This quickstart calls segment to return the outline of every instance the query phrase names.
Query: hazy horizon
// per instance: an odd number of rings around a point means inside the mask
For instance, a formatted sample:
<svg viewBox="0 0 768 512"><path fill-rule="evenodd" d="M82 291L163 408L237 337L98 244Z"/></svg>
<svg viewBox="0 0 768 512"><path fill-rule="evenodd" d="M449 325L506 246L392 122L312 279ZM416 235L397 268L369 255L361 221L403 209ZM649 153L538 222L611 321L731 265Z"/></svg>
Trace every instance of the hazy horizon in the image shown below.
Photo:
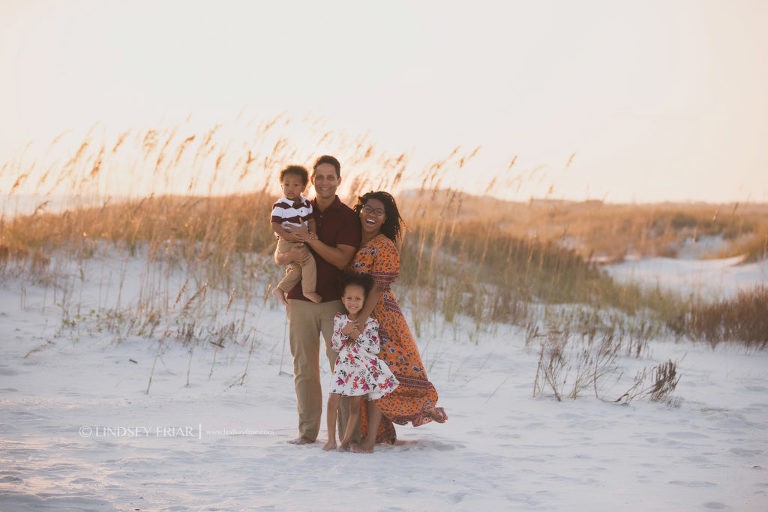
<svg viewBox="0 0 768 512"><path fill-rule="evenodd" d="M189 133L200 133L211 126L239 119L267 120L285 112L295 122L283 130L298 145L304 144L302 122L322 120L328 130L366 138L387 154L407 153L410 173L415 175L459 146L464 153L479 152L462 167L446 167L449 185L480 195L495 176L505 198L525 202L529 197L573 200L600 199L610 203L704 202L708 203L768 202L768 155L763 148L768 136L768 33L768 3L752 0L729 2L686 0L637 4L604 1L478 2L469 9L459 2L394 2L383 5L355 2L229 2L221 4L182 1L115 3L93 1L11 0L0 4L0 71L8 78L0 86L0 163L18 159L30 140L36 141L24 156L32 160L50 149L49 142L64 132L72 139L61 156L69 155L91 130L108 133L181 125ZM309 153L324 154L329 146L305 145ZM505 184L525 181L519 190ZM0 193L5 186L0 172Z"/></svg>

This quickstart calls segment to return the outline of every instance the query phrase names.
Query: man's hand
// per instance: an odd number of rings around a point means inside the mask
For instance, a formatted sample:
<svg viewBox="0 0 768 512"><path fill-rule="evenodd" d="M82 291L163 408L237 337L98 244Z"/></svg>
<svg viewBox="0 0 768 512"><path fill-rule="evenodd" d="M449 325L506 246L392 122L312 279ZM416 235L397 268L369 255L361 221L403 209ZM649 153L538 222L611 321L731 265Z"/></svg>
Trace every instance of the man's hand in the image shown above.
<svg viewBox="0 0 768 512"><path fill-rule="evenodd" d="M311 254L304 244L300 244L293 247L288 251L284 253L275 253L275 262L279 265L285 266L295 261L298 262L303 262L310 258Z"/></svg>
<svg viewBox="0 0 768 512"><path fill-rule="evenodd" d="M309 237L309 232L306 226L303 225L299 226L291 226L290 231L291 236L295 238L291 241L296 241L303 242L307 241Z"/></svg>
<svg viewBox="0 0 768 512"><path fill-rule="evenodd" d="M281 238L287 241L296 242L302 242L304 241L291 231L285 230L283 234L280 235Z"/></svg>

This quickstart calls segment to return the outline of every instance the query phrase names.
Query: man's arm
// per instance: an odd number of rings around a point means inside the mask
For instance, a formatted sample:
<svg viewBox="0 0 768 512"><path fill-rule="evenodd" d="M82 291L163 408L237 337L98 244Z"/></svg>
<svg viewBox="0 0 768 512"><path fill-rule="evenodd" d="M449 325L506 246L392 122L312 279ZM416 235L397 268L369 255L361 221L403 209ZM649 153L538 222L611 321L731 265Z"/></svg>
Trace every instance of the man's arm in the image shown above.
<svg viewBox="0 0 768 512"><path fill-rule="evenodd" d="M357 248L353 246L341 244L335 247L328 246L318 239L308 239L303 242L310 246L319 257L341 270L347 267L347 266L354 256Z"/></svg>
<svg viewBox="0 0 768 512"><path fill-rule="evenodd" d="M335 247L330 246L322 242L315 233L309 233L306 227L301 226L292 229L292 234L294 234L298 240L310 246L319 257L341 270L345 268L353 258L357 248L354 246L343 244L339 244Z"/></svg>

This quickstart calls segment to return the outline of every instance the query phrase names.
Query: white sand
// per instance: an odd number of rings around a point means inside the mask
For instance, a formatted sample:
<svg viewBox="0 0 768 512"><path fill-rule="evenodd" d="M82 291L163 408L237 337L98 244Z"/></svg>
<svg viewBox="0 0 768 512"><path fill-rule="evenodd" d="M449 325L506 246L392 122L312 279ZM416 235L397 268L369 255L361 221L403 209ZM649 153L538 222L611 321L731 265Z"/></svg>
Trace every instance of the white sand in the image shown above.
<svg viewBox="0 0 768 512"><path fill-rule="evenodd" d="M663 289L676 291L684 295L692 294L710 299L716 299L722 297L731 297L743 290L748 290L759 284L768 285L768 259L753 263L741 263L741 256L723 259L701 260L662 258L650 258L630 260L617 264L603 267L617 280L639 282L649 286L658 286Z"/></svg>
<svg viewBox="0 0 768 512"><path fill-rule="evenodd" d="M431 378L450 417L447 424L397 428L400 441L395 446L378 446L374 455L323 452L320 443L298 447L286 443L297 434L292 376L279 374L285 317L278 308L257 310L248 318L258 344L243 385L238 384L247 362L249 347L229 343L215 354L210 343L190 350L177 342L166 343L158 360L149 395L145 393L159 339L132 337L116 342L113 334L93 330L94 322L78 321L74 329L61 329L61 316L48 291L31 284L7 278L0 289L0 510L341 510L449 510L676 511L703 510L768 511L768 354L733 346L652 341L647 359L620 359L624 375L614 388L626 387L637 368L674 358L683 377L675 393L679 407L636 401L624 407L589 396L557 403L552 397L530 398L537 364L537 347L525 348L523 331L502 325L480 335L475 345L461 326L430 325L419 343ZM116 280L100 288L94 276L83 283L83 313L102 296L115 292ZM99 276L98 264L117 272L121 262L94 260L86 275ZM143 263L136 261L130 271L140 275ZM282 370L291 372L289 355ZM321 377L329 378L326 362Z"/></svg>

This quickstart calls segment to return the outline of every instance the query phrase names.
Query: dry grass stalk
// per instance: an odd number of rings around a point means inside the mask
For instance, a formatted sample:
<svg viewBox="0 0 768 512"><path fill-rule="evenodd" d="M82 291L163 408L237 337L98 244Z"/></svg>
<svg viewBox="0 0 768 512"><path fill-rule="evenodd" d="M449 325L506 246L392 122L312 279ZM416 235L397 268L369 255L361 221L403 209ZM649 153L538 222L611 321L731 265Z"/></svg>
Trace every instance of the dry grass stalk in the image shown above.
<svg viewBox="0 0 768 512"><path fill-rule="evenodd" d="M648 368L644 369L638 373L632 386L614 401L625 405L637 398L646 398L654 402L665 401L668 403L673 403L670 396L675 389L680 379L677 369L677 362L670 360Z"/></svg>
<svg viewBox="0 0 768 512"><path fill-rule="evenodd" d="M694 340L703 339L714 346L723 341L737 341L756 348L763 349L768 345L768 286L762 285L749 290L741 291L733 298L711 303L700 301L692 302L688 309L678 314L670 323L672 329L680 335L684 335Z"/></svg>
<svg viewBox="0 0 768 512"><path fill-rule="evenodd" d="M280 272L268 259L275 243L266 220L277 193L275 171L289 162L310 165L316 154L293 145L281 129L292 121L280 116L256 126L247 125L249 137L242 146L231 141L231 126L219 124L191 134L186 126L126 131L103 141L90 134L68 151L63 147L57 156L50 148L63 146L62 137L53 142L43 160L29 163L23 158L3 165L3 181L11 185L9 193L49 191L30 215L0 219L0 275L15 272L52 280L54 302L62 302L65 322L79 322L79 304L73 304L74 286L49 267L53 256L81 264L106 246L135 257L145 254L147 264L137 304L121 305L126 266L122 266L116 307L103 312L104 326L119 332L150 336L163 324L163 336L191 344L206 340L218 346L209 329L221 329L217 318L194 317L212 309L225 316L235 312L233 337L246 337L248 311L254 297L267 297ZM394 189L411 180L423 184L419 192L397 194L408 228L401 249L401 272L398 289L411 307L417 336L424 322L470 317L478 330L498 321L525 326L527 343L540 336L536 304L585 304L586 311L564 319L557 330L579 336L590 349L577 357L586 373L576 375L575 385L567 391L562 387L565 342L543 351L537 386L548 382L559 396L576 396L591 384L596 389L600 368L609 368L610 354L592 342L612 338L611 348L618 346L637 358L657 327L690 305L662 293L615 284L589 258L600 253L622 258L629 248L650 255L682 237L717 234L734 239L768 233L765 210L756 205L744 205L713 213L710 206L652 205L607 205L600 201L577 203L550 200L521 203L495 202L489 211L487 197L480 198L442 187L452 174L462 173L481 148L465 152L458 146L446 157L430 163L420 174L408 176L408 155L382 153L365 135L352 137L314 126L315 147L335 147L344 165L344 182L339 194L349 202L369 188ZM135 181L143 193L138 198L105 198L99 194L115 187L115 174ZM78 196L64 213L51 212L50 193L73 190ZM638 325L600 317L607 309L634 316L649 311L647 323ZM514 176L518 183L545 179L546 169L540 166ZM698 330L709 313L700 308L691 313L695 321L682 324L684 329ZM183 285L171 284L171 274L180 272ZM170 329L171 319L179 321L177 330ZM501 180L492 178L489 193ZM198 283L189 296L188 282Z"/></svg>

